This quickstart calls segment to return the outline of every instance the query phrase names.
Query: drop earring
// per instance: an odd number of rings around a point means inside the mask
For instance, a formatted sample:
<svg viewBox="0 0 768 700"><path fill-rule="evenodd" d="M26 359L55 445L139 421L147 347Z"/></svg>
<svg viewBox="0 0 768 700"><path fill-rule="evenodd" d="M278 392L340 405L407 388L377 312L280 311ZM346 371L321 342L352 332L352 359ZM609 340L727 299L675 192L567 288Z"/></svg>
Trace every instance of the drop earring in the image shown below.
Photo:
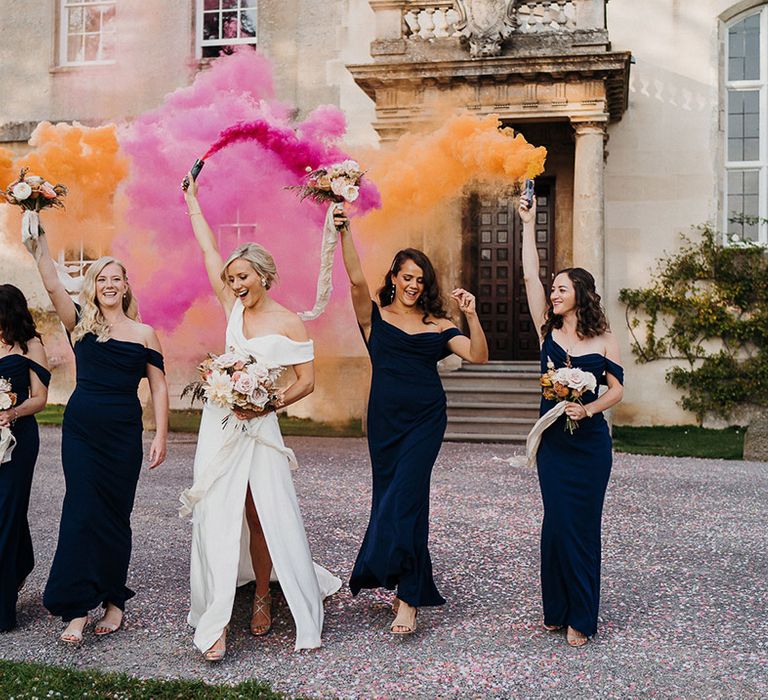
<svg viewBox="0 0 768 700"><path fill-rule="evenodd" d="M396 289L394 284L391 285L390 298L390 303L394 303L396 293Z"/></svg>
<svg viewBox="0 0 768 700"><path fill-rule="evenodd" d="M263 277L262 276L261 281L262 286L266 288L267 285L267 281L265 277Z"/></svg>

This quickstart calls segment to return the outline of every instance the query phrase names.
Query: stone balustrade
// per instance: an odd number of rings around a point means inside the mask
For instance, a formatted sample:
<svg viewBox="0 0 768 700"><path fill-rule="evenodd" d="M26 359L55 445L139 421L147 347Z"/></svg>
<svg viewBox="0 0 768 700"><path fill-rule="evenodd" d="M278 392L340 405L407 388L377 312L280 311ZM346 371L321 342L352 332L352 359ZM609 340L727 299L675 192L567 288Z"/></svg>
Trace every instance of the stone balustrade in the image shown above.
<svg viewBox="0 0 768 700"><path fill-rule="evenodd" d="M603 29L605 20L605 0L505 0L512 6L509 10L509 19L515 33L524 34L537 34L559 32L572 32L578 30ZM400 38L413 41L442 39L461 36L462 20L459 3L448 0L436 0L429 2L414 0L372 0L371 4L376 12L385 12L391 16L393 10L400 9ZM393 39L391 22L390 29L382 38Z"/></svg>

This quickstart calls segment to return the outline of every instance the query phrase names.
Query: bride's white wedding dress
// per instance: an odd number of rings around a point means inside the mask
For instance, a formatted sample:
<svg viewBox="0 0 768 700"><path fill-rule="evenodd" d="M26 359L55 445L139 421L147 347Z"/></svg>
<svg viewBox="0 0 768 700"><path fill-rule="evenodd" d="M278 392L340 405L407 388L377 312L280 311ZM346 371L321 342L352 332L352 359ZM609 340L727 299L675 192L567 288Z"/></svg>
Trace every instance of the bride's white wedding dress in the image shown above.
<svg viewBox="0 0 768 700"><path fill-rule="evenodd" d="M193 526L190 579L191 583L191 607L187 622L195 628L194 642L198 649L205 652L219 638L231 617L236 587L255 579L249 551L249 531L245 518L246 489L249 484L273 564L273 579L278 580L296 625L296 650L320 647L323 624L323 599L339 590L342 582L321 566L313 564L290 471L295 462L293 452L284 446L275 412L243 423L232 416L222 427L222 419L230 412L207 403L203 411L194 466L194 485L181 495L181 515L192 514ZM274 365L289 366L313 360L313 341L297 342L281 335L268 335L246 339L243 333L243 305L237 300L230 315L226 333L226 346Z"/></svg>

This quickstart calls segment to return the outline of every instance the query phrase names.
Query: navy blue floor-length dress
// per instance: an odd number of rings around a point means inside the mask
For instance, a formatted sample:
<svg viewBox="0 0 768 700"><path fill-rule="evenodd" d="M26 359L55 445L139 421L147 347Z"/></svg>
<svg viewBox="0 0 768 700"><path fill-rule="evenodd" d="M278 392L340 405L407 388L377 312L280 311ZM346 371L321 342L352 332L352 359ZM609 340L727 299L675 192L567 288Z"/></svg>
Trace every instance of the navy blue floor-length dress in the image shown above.
<svg viewBox="0 0 768 700"><path fill-rule="evenodd" d="M397 597L415 607L440 605L445 603L434 582L428 542L429 497L431 473L441 445L446 426L446 400L436 363L451 353L447 342L461 333L458 329L410 334L383 320L378 305L373 302L371 331L367 344L372 364L372 378L367 418L367 431L373 478L372 504L369 524L350 579L351 592L355 595L363 588L397 588Z"/></svg>
<svg viewBox="0 0 768 700"><path fill-rule="evenodd" d="M35 417L31 415L18 418L11 429L16 441L10 461L0 464L0 631L8 631L16 627L16 606L18 595L18 588L34 568L34 555L27 516L34 469L39 449L39 433ZM44 385L48 385L50 381L50 372L32 360L21 354L11 354L0 358L0 376L11 382L13 392L17 394L17 406L28 399L30 391L30 371L34 372Z"/></svg>
<svg viewBox="0 0 768 700"><path fill-rule="evenodd" d="M142 460L142 413L136 390L149 364L163 369L163 359L160 353L139 343L112 339L100 343L90 332L74 344L77 373L76 387L66 407L62 429L62 460L66 486L57 547L44 595L44 605L50 612L66 621L87 615L88 611L106 603L112 603L122 609L133 593L126 585L132 542L130 519Z"/></svg>
<svg viewBox="0 0 768 700"><path fill-rule="evenodd" d="M544 505L544 514L541 536L541 579L545 625L567 625L588 636L596 634L600 592L601 550L601 522L604 499L612 466L612 443L607 423L601 412L592 417L580 420L572 435L566 428L566 415L562 416L544 432L537 456L539 481ZM558 368L570 365L592 373L600 384L606 384L605 376L608 372L623 384L623 368L598 352L570 358L548 333L544 340L541 352L541 371L546 372L548 358ZM541 414L546 413L556 402L541 398ZM597 399L596 393L586 393L582 403L587 404Z"/></svg>

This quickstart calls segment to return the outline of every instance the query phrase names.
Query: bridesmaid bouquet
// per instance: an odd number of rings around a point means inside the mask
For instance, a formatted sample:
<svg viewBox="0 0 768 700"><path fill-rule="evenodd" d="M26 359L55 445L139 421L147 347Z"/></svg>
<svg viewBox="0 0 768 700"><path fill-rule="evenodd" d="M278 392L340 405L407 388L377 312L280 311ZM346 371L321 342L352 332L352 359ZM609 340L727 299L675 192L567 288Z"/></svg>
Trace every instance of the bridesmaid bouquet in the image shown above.
<svg viewBox="0 0 768 700"><path fill-rule="evenodd" d="M308 198L320 203L329 203L323 228L320 261L320 271L318 277L315 302L312 309L298 314L302 320L313 320L323 313L332 292L332 280L333 258L339 235L334 222L334 213L341 210L341 204L345 202L353 202L359 198L360 183L364 174L357 162L350 159L328 166L315 169L307 167L307 180L305 184L286 188L297 190L301 200Z"/></svg>
<svg viewBox="0 0 768 700"><path fill-rule="evenodd" d="M279 392L276 383L284 368L279 366L271 366L251 356L238 353L231 347L228 352L218 356L210 354L197 368L200 374L200 379L187 385L181 395L182 399L189 393L192 401L199 400L208 402L231 411L238 409L260 411L266 408L279 408L281 404ZM229 416L223 419L222 424L226 426Z"/></svg>
<svg viewBox="0 0 768 700"><path fill-rule="evenodd" d="M357 162L353 160L347 160L328 166L314 169L306 167L307 181L305 185L295 186L286 189L297 189L301 200L308 198L320 203L334 203L353 202L358 198L360 183L364 174Z"/></svg>
<svg viewBox="0 0 768 700"><path fill-rule="evenodd" d="M28 174L29 168L25 167L20 170L19 178L10 184L4 191L0 189L0 200L4 199L7 203L21 207L24 211L22 222L22 242L26 244L30 240L36 240L40 231L39 213L42 209L54 207L63 208L64 204L62 199L67 193L67 187L61 184L52 184L40 176Z"/></svg>
<svg viewBox="0 0 768 700"><path fill-rule="evenodd" d="M0 429L0 464L10 461L12 452L16 441L9 427L4 427ZM0 376L0 410L7 410L16 405L17 400L17 396L12 390L12 383L7 379Z"/></svg>
<svg viewBox="0 0 768 700"><path fill-rule="evenodd" d="M544 398L558 402L573 402L582 403L581 399L586 391L595 391L597 384L594 375L581 369L568 366L556 369L553 362L548 358L547 371L541 376L540 381ZM579 424L567 416L566 427L572 435Z"/></svg>

